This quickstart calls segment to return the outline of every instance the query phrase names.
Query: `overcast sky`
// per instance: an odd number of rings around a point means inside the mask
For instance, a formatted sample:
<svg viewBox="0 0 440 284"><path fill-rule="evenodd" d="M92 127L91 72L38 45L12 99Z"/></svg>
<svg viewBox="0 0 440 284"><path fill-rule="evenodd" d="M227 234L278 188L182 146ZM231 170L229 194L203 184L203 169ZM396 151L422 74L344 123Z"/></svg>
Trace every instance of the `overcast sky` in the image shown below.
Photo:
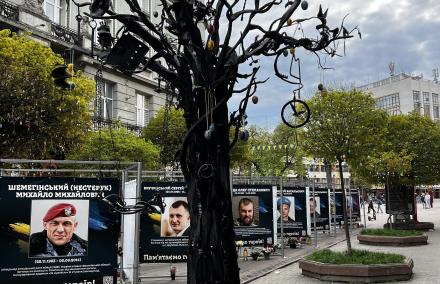
<svg viewBox="0 0 440 284"><path fill-rule="evenodd" d="M343 85L351 85L360 86L389 76L388 64L394 61L396 74L403 72L418 75L423 74L425 79L432 80L432 70L440 67L440 1L436 0L328 0L314 1L310 0L308 9L304 11L300 8L294 13L293 18L303 18L316 15L320 4L328 10L328 27L333 28L339 26L343 17L349 13L344 25L349 29L358 26L362 34L362 39L356 37L346 41L345 56L329 58L326 62L326 66L335 69L323 71L319 69L315 55L298 50L297 54L301 61L302 81L305 87L301 91L301 98L308 98L312 96L320 82L330 86ZM260 79L271 78L266 84L260 85L256 94L259 98L258 105L250 104L247 111L249 124L255 124L260 127L271 129L281 122L280 111L282 107L292 96L292 85L285 83L273 75L273 58L266 58L259 61L261 67L258 77ZM257 23L263 26L282 14L285 10L284 5L275 8L269 13L259 18ZM318 23L314 22L302 27L305 33L311 37L317 36L314 26ZM241 97L232 97L229 103L230 111L235 110ZM343 46L341 42L339 54L343 55ZM242 66L249 68L248 63Z"/></svg>

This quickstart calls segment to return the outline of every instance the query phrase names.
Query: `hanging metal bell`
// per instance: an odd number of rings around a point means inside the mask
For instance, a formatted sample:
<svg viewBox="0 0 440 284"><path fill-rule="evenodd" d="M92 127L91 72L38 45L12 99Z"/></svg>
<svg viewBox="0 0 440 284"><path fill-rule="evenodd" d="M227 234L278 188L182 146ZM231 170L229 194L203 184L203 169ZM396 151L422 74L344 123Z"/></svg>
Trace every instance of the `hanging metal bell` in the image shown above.
<svg viewBox="0 0 440 284"><path fill-rule="evenodd" d="M215 44L213 40L208 40L207 44L207 48L210 52L211 51L215 48Z"/></svg>
<svg viewBox="0 0 440 284"><path fill-rule="evenodd" d="M246 130L242 130L240 133L240 139L245 142L249 139L249 134L248 130L244 129Z"/></svg>
<svg viewBox="0 0 440 284"><path fill-rule="evenodd" d="M209 141L210 139L211 141L212 135L212 131L210 131L209 129L205 131L204 134L204 138Z"/></svg>
<svg viewBox="0 0 440 284"><path fill-rule="evenodd" d="M304 0L303 2L302 0L301 7L303 10L307 10L308 8L308 2Z"/></svg>

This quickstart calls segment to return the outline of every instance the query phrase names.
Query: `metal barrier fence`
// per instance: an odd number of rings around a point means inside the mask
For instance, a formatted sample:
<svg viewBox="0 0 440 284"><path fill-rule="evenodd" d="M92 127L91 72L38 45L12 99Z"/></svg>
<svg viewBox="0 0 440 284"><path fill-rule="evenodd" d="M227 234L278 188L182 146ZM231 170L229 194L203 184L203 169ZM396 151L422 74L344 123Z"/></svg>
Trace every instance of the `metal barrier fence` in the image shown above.
<svg viewBox="0 0 440 284"><path fill-rule="evenodd" d="M101 161L52 160L1 159L0 160L0 176L35 177L84 177L93 178L112 177L116 178L120 181L119 196L124 197L124 201L131 203L135 203L141 201L142 193L141 185L143 181L181 182L185 179L180 171L142 171L141 163L137 162ZM138 283L139 279L152 277L147 275L140 275L139 250L139 244L140 218L139 214L135 214L134 227L134 232L129 233L124 231L124 218L121 218L121 230L118 250L122 249L122 254L118 261L119 283L125 283L127 274L131 274L129 277L132 283ZM269 176L244 176L231 174L231 190L233 184L257 185L266 184L277 186L278 194L283 197L283 188L286 186L295 186L308 187L312 188L312 195L315 187L326 188L328 184L315 184L312 180L300 178L288 178ZM124 247L124 239L128 233L134 241L131 262L126 265L124 259L127 252ZM125 189L127 182L136 182L136 191L135 195L128 197L125 194ZM284 244L283 221L281 221L281 243ZM334 233L336 236L336 219L333 215L333 221ZM317 245L317 230L314 230L315 236L315 245ZM282 251L281 256L284 257L284 245L282 245ZM333 194L336 186L332 184ZM154 277L155 278L170 277L164 276Z"/></svg>

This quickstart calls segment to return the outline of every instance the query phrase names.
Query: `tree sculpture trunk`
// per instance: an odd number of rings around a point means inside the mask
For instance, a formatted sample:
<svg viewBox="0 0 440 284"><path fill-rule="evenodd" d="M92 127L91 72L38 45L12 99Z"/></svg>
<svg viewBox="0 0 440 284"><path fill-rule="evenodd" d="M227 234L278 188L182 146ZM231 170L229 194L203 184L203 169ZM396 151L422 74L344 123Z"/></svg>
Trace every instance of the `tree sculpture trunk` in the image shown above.
<svg viewBox="0 0 440 284"><path fill-rule="evenodd" d="M349 225L347 215L347 203L345 190L344 185L343 171L342 166L342 159L338 158L339 171L341 183L342 195L343 216L344 222L344 229L346 238L347 248L347 254L351 255L352 253L351 242L349 229ZM351 224L351 219L350 222Z"/></svg>
<svg viewBox="0 0 440 284"><path fill-rule="evenodd" d="M218 108L214 115L214 130L210 139L205 138L205 126L195 133L189 145L188 162L192 164L189 168L189 174L186 178L188 186L188 196L191 218L191 224L190 247L188 267L188 283L240 283L235 244L235 234L233 229L229 165L228 113L226 105Z"/></svg>

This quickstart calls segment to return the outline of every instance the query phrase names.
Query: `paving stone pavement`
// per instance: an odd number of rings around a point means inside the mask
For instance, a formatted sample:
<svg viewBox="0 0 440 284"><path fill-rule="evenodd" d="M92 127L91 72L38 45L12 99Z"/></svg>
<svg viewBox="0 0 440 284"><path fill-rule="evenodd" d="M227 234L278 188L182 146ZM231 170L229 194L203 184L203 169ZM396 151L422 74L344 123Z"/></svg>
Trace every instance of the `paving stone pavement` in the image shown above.
<svg viewBox="0 0 440 284"><path fill-rule="evenodd" d="M353 248L362 249L367 249L371 251L384 252L389 252L398 253L412 258L414 262L413 276L411 280L397 282L402 284L406 283L429 284L440 283L440 276L439 272L440 264L440 230L436 230L427 232L428 238L428 245L409 247L388 247L360 245L355 237L352 237L352 244ZM307 277L302 275L297 262L281 269L278 269L268 274L248 283L256 284L289 283L305 283L309 284L328 283L342 283L340 282L332 282L322 281ZM435 229L440 227L440 199L435 199L434 204L434 208L428 209L423 209L420 203L418 206L418 221L434 222ZM379 228L386 222L387 214L377 214L377 220L367 221L367 228ZM332 249L341 251L346 249L345 241L332 246ZM387 282L390 283L398 283L396 282Z"/></svg>
<svg viewBox="0 0 440 284"><path fill-rule="evenodd" d="M342 230L338 230L337 237L319 233L317 248L313 245L304 245L300 248L296 249L285 248L285 257L274 255L268 260L248 261L239 260L240 273L241 283L263 284L284 283L308 283L312 284L325 283L339 283L337 282L326 282L303 276L297 262L301 258L317 249L330 247L335 250L343 250L346 248L345 237ZM410 281L403 281L398 283L418 283L423 284L440 283L440 276L437 269L440 269L440 230L435 230L428 233L428 245L411 247L388 247L360 245L356 239L359 229L353 229L351 238L353 248L366 249L373 251L390 252L395 252L413 258L414 262L414 275ZM170 264L141 264L140 269L141 284L147 283L170 284L177 284L186 283L186 263L172 264L177 267L176 280L170 280L169 272ZM418 221L434 222L436 228L440 227L440 199L434 200L434 208L430 209L423 209L419 203L418 207ZM376 220L366 221L367 228L378 228L383 226L388 216L383 213L379 213ZM361 216L364 212L361 208ZM361 224L365 223L362 219Z"/></svg>

